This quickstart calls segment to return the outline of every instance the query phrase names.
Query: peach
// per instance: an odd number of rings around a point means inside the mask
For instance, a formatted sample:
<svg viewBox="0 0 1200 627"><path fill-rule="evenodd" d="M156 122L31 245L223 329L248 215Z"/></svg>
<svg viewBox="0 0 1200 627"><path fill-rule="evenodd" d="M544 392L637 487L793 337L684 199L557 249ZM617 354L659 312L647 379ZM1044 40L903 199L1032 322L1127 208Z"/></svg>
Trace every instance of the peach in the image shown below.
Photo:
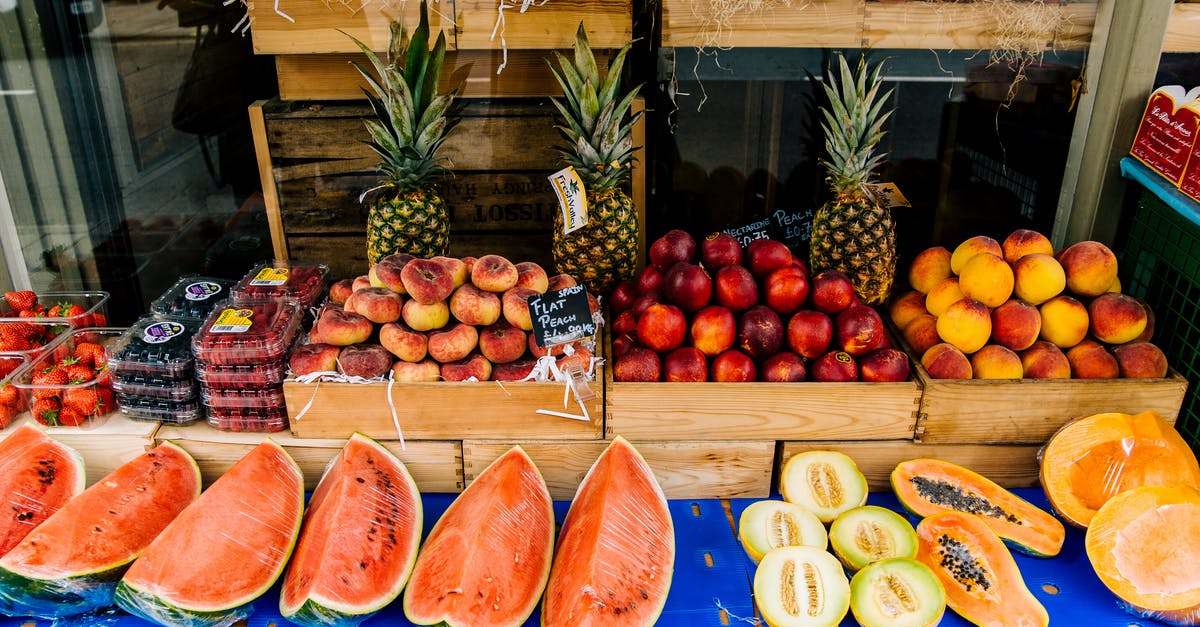
<svg viewBox="0 0 1200 627"><path fill-rule="evenodd" d="M364 342L370 337L374 329L370 320L357 313L332 308L323 310L310 336L311 343L324 343L339 346L347 346Z"/></svg>
<svg viewBox="0 0 1200 627"><path fill-rule="evenodd" d="M1014 351L1024 350L1033 344L1040 336L1042 320L1040 312L1036 307L1021 300L1011 299L991 311L992 326L992 341Z"/></svg>
<svg viewBox="0 0 1200 627"><path fill-rule="evenodd" d="M529 298L539 294L532 289L520 286L513 286L501 295L503 318L513 326L526 331L532 331L532 321L528 303Z"/></svg>
<svg viewBox="0 0 1200 627"><path fill-rule="evenodd" d="M384 376L388 371L394 361L391 354L379 344L355 344L341 349L337 362L339 372L345 375L372 379Z"/></svg>
<svg viewBox="0 0 1200 627"><path fill-rule="evenodd" d="M1100 341L1111 344L1121 344L1135 340L1143 333L1148 321L1146 310L1138 299L1120 293L1106 292L1092 300L1088 306L1091 333Z"/></svg>
<svg viewBox="0 0 1200 627"><path fill-rule="evenodd" d="M546 272L539 264L529 261L524 261L514 264L518 272L518 276L517 285L529 288L539 293L544 293L548 290L549 284L549 278Z"/></svg>
<svg viewBox="0 0 1200 627"><path fill-rule="evenodd" d="M1017 297L1033 305L1039 305L1061 293L1066 285L1066 276L1062 267L1056 259L1049 255L1041 253L1031 253L1017 260L1013 266L1014 284L1014 291Z"/></svg>
<svg viewBox="0 0 1200 627"><path fill-rule="evenodd" d="M456 289L465 284L469 277L469 272L466 265L461 259L445 256L434 256L432 260L443 264L451 274L453 286Z"/></svg>
<svg viewBox="0 0 1200 627"><path fill-rule="evenodd" d="M1117 277L1118 266L1116 257L1108 247L1097 241L1082 241L1074 244L1061 251L1057 258L1065 271L1067 288L1079 296L1097 296L1106 292L1113 284Z"/></svg>
<svg viewBox="0 0 1200 627"><path fill-rule="evenodd" d="M427 337L425 333L414 330L401 322L386 323L380 328L379 335L380 344L400 360L408 362L419 362L427 357Z"/></svg>
<svg viewBox="0 0 1200 627"><path fill-rule="evenodd" d="M449 322L450 316L449 308L443 300L430 304L424 304L414 300L408 300L402 308L402 319L408 326L417 331L429 331L443 328Z"/></svg>
<svg viewBox="0 0 1200 627"><path fill-rule="evenodd" d="M959 275L959 287L965 297L977 300L987 307L997 307L1009 299L1014 287L1014 275L1011 267L1001 257L988 253L980 253L971 258L963 267Z"/></svg>
<svg viewBox="0 0 1200 627"><path fill-rule="evenodd" d="M957 275L971 258L980 253L990 253L1002 258L1004 254L1000 243L988 236L979 235L969 238L961 243L952 253L950 263L951 271Z"/></svg>
<svg viewBox="0 0 1200 627"><path fill-rule="evenodd" d="M289 358L289 365L293 375L300 376L316 372L333 372L337 370L337 359L340 351L339 347L323 343L307 344L297 347L291 354Z"/></svg>
<svg viewBox="0 0 1200 627"><path fill-rule="evenodd" d="M438 363L428 358L418 362L397 361L392 366L393 379L397 382L409 383L422 382L435 382L441 380L440 367Z"/></svg>
<svg viewBox="0 0 1200 627"><path fill-rule="evenodd" d="M956 347L948 343L940 343L932 346L923 353L921 360L922 365L932 378L943 379L968 379L973 377L973 370L970 362L964 354Z"/></svg>
<svg viewBox="0 0 1200 627"><path fill-rule="evenodd" d="M939 337L945 342L953 345L965 354L973 353L983 347L991 336L992 330L990 310L978 300L965 298L950 305L944 313L937 318L936 326Z"/></svg>
<svg viewBox="0 0 1200 627"><path fill-rule="evenodd" d="M493 364L492 375L492 380L497 381L520 381L525 379L529 376L536 364L536 360L531 358L525 358L504 364Z"/></svg>
<svg viewBox="0 0 1200 627"><path fill-rule="evenodd" d="M1112 285L1108 288L1107 292L1118 293L1122 293L1122 287L1121 282L1118 276L1114 281Z"/></svg>
<svg viewBox="0 0 1200 627"><path fill-rule="evenodd" d="M334 304L342 306L353 292L353 279L343 279L332 284L329 289L329 301Z"/></svg>
<svg viewBox="0 0 1200 627"><path fill-rule="evenodd" d="M549 355L553 356L557 356L563 353L564 344L558 344L547 347L538 346L535 335L532 332L527 335L527 346L530 353L533 357L541 357ZM633 332L616 337L613 341L615 343L620 340L632 341ZM636 325L633 330L636 331Z"/></svg>
<svg viewBox="0 0 1200 627"><path fill-rule="evenodd" d="M713 305L700 310L694 316L690 326L690 335L692 346L708 356L713 357L732 347L736 339L737 333L737 326L734 314L728 309L724 307Z"/></svg>
<svg viewBox="0 0 1200 627"><path fill-rule="evenodd" d="M1059 347L1051 342L1042 340L1034 343L1031 347L1021 352L1021 360L1025 378L1040 379L1065 379L1071 377L1070 363Z"/></svg>
<svg viewBox="0 0 1200 627"><path fill-rule="evenodd" d="M453 382L466 381L473 379L477 381L486 381L491 378L492 370L492 365L485 357L478 353L473 353L461 360L442 364L440 374L444 380Z"/></svg>
<svg viewBox="0 0 1200 627"><path fill-rule="evenodd" d="M402 282L407 293L416 301L423 304L433 304L444 300L450 296L454 289L453 278L447 267L443 264L431 259L415 259L404 266L401 272Z"/></svg>
<svg viewBox="0 0 1200 627"><path fill-rule="evenodd" d="M1120 376L1119 365L1116 358L1100 343L1090 339L1086 339L1067 351L1066 356L1071 368L1073 377L1081 379L1110 379Z"/></svg>
<svg viewBox="0 0 1200 627"><path fill-rule="evenodd" d="M449 309L454 318L463 323L480 326L486 326L494 323L501 318L502 306L500 297L496 294L482 290L471 284L464 284L456 289L451 296L449 302Z"/></svg>
<svg viewBox="0 0 1200 627"><path fill-rule="evenodd" d="M490 254L481 257L475 262L471 270L470 279L475 286L483 290L498 293L502 293L517 285L519 272L514 264L500 255Z"/></svg>
<svg viewBox="0 0 1200 627"><path fill-rule="evenodd" d="M557 367L562 371L567 372L573 368L577 368L581 371L587 373L591 368L591 363L594 356L588 348L580 347L575 347L573 353L569 355L565 354L559 357L556 362Z"/></svg>
<svg viewBox="0 0 1200 627"><path fill-rule="evenodd" d="M468 277L469 278L473 269L474 265L477 261L477 257L471 256L465 256L460 258L466 268Z"/></svg>
<svg viewBox="0 0 1200 627"><path fill-rule="evenodd" d="M1147 322L1144 330L1134 341L1150 341L1153 336L1155 328L1155 315L1153 310L1149 304L1145 302L1141 302L1142 305L1146 312Z"/></svg>
<svg viewBox="0 0 1200 627"><path fill-rule="evenodd" d="M1059 295L1042 304L1039 309L1042 323L1039 337L1054 344L1061 349L1069 348L1077 344L1085 338L1089 330L1089 317L1087 308L1078 300L1070 296Z"/></svg>
<svg viewBox="0 0 1200 627"><path fill-rule="evenodd" d="M958 278L950 277L933 287L926 296L925 302L927 312L935 316L939 316L953 303L965 297L960 287Z"/></svg>
<svg viewBox="0 0 1200 627"><path fill-rule="evenodd" d="M1013 264L1025 255L1038 254L1053 255L1053 245L1047 237L1036 231L1028 229L1018 229L1013 232L1002 242L1003 258L1006 262Z"/></svg>
<svg viewBox="0 0 1200 627"><path fill-rule="evenodd" d="M905 341L915 354L922 355L932 346L942 342L937 332L936 325L936 317L927 313L922 313L912 320L901 330Z"/></svg>
<svg viewBox="0 0 1200 627"><path fill-rule="evenodd" d="M902 329L913 319L919 315L927 313L925 303L926 295L920 291L912 290L893 300L889 308L889 316L896 328Z"/></svg>
<svg viewBox="0 0 1200 627"><path fill-rule="evenodd" d="M352 292L363 288L372 287L370 280L369 275L361 275L352 280Z"/></svg>
<svg viewBox="0 0 1200 627"><path fill-rule="evenodd" d="M403 269L409 261L399 262L394 255L383 258L369 269L369 277L372 287L384 287L399 294L408 294L403 282Z"/></svg>
<svg viewBox="0 0 1200 627"><path fill-rule="evenodd" d="M345 300L342 305L342 310L350 312L356 312L355 307L356 307L355 302L356 300L354 291ZM361 288L362 289L373 289L369 287Z"/></svg>
<svg viewBox="0 0 1200 627"><path fill-rule="evenodd" d="M400 320L403 303L402 297L388 289L372 287L361 290L353 294L354 311L372 322L381 324Z"/></svg>
<svg viewBox="0 0 1200 627"><path fill-rule="evenodd" d="M508 363L516 360L525 354L527 346L527 338L524 331L504 322L499 322L483 329L479 334L479 348L482 355L494 364Z"/></svg>
<svg viewBox="0 0 1200 627"><path fill-rule="evenodd" d="M926 294L935 286L951 276L951 252L943 247L937 246L926 249L915 256L909 268L908 279L912 288L918 292Z"/></svg>
<svg viewBox="0 0 1200 627"><path fill-rule="evenodd" d="M1166 376L1168 371L1168 364L1164 353L1155 345L1149 342L1132 342L1113 347L1112 351L1117 360L1121 376L1127 378L1161 378Z"/></svg>
<svg viewBox="0 0 1200 627"><path fill-rule="evenodd" d="M428 350L430 357L442 364L458 361L465 358L477 347L479 338L477 330L473 326L460 323L457 323L448 328L430 333L428 339Z"/></svg>
<svg viewBox="0 0 1200 627"><path fill-rule="evenodd" d="M1019 379L1023 378L1024 369L1020 358L1013 350L997 344L988 344L973 354L970 359L975 379Z"/></svg>

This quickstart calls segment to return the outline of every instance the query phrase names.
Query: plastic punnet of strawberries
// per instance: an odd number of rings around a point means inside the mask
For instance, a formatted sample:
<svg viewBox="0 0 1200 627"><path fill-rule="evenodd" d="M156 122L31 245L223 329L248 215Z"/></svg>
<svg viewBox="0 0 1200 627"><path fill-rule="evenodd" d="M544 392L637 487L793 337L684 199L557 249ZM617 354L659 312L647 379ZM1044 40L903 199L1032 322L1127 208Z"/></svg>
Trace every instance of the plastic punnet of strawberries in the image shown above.
<svg viewBox="0 0 1200 627"><path fill-rule="evenodd" d="M49 426L81 426L90 419L107 414L116 409L116 401L111 386L111 378L104 347L93 342L80 342L75 345L73 354L59 355L50 366L42 367L32 374L31 382L33 386L30 411L34 419L41 424Z"/></svg>
<svg viewBox="0 0 1200 627"><path fill-rule="evenodd" d="M26 353L32 358L40 354L40 348L48 343L69 327L63 324L56 324L38 319L48 317L48 310L37 302L35 293L28 290L16 292L5 292L5 299L10 307L18 314L16 317L28 319L0 323L0 352ZM17 309L20 307L31 307L28 309Z"/></svg>
<svg viewBox="0 0 1200 627"><path fill-rule="evenodd" d="M78 303L66 301L52 304L49 308L42 304L37 293L31 290L4 292L4 299L10 310L2 315L9 318L43 318L66 319L75 327L105 326L107 322L106 316L98 311L89 313L87 308Z"/></svg>

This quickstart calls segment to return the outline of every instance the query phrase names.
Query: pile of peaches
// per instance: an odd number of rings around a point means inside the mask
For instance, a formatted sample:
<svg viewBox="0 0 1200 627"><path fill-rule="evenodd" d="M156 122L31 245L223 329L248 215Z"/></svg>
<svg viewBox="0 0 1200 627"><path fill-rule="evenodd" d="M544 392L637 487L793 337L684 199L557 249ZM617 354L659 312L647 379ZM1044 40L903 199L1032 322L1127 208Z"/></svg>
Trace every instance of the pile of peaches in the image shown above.
<svg viewBox="0 0 1200 627"><path fill-rule="evenodd" d="M784 243L766 238L752 241L744 248L732 235L713 234L698 243L684 230L671 230L650 246L649 263L636 280L619 283L610 295L614 379L624 382L793 382L906 381L911 368L906 354L892 347L879 312L860 303L850 280L841 272L825 271L810 278L805 263L795 258Z"/></svg>
<svg viewBox="0 0 1200 627"><path fill-rule="evenodd" d="M1096 241L1077 242L1055 253L1049 239L1034 230L1019 229L1000 242L986 235L967 238L952 252L943 247L928 248L915 257L907 275L912 290L895 298L888 309L891 319L931 377L959 379L1149 378L1165 376L1169 367L1162 351L1149 341L1153 331L1153 315L1147 304L1121 292L1117 260L1111 249Z"/></svg>
<svg viewBox="0 0 1200 627"><path fill-rule="evenodd" d="M567 360L576 360L588 372L592 354L582 343L573 343L571 354L565 354L563 345L545 349L534 342L528 300L532 296L577 285L573 277L565 274L550 276L535 262L512 263L502 256L416 258L406 254L395 254L378 261L365 276L340 281L330 286L328 303L322 309L308 337L308 342L293 350L289 362L293 376L335 371L344 375L372 379L392 373L393 380L404 382L522 380L532 372L537 358L553 352L562 368Z"/></svg>

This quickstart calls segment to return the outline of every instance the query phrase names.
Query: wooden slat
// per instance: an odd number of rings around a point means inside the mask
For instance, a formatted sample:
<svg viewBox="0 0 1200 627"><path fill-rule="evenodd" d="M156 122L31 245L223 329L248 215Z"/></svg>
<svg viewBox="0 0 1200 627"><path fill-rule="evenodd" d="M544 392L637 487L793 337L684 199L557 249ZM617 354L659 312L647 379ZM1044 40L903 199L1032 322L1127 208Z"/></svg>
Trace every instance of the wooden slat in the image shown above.
<svg viewBox="0 0 1200 627"><path fill-rule="evenodd" d="M342 439L298 439L285 432L272 434L223 432L202 423L185 426L166 425L155 436L156 442L171 441L190 453L199 464L204 485L208 486L255 446L268 436L283 447L301 467L306 490L313 490L321 478L328 462L340 452L346 441ZM461 442L456 441L407 441L403 449L398 441L379 441L402 461L422 492L459 492L463 487Z"/></svg>
<svg viewBox="0 0 1200 627"><path fill-rule="evenodd" d="M646 460L668 499L749 498L761 498L769 495L775 447L774 440L761 441L689 442L659 442L637 441L632 443ZM535 463L546 480L552 497L557 500L569 500L592 465L609 443L604 441L579 442L489 441L465 440L463 444L464 474L468 483L481 473L487 466L518 442Z"/></svg>
<svg viewBox="0 0 1200 627"><path fill-rule="evenodd" d="M251 130L264 199L264 203L273 250L276 259L287 260L287 247L283 227L278 193L271 163L271 156L268 146L263 106L266 102L260 100L251 104L248 109Z"/></svg>
<svg viewBox="0 0 1200 627"><path fill-rule="evenodd" d="M935 2L867 3L862 27L863 44L875 48L940 49L991 49L1012 45L1010 37L1022 35L1005 29L1010 27L1018 11L1036 11L1052 20L1059 19L1058 28L1045 33L1030 33L1027 41L1016 41L1018 45L1050 50L1085 49L1090 42L1098 5L1093 1L1067 4L1049 3L1041 4L1016 2L1006 5L988 2L963 3L951 2Z"/></svg>
<svg viewBox="0 0 1200 627"><path fill-rule="evenodd" d="M448 89L456 84L449 68L467 67L460 96L482 98L497 97L533 97L558 95L561 91L546 65L545 59L551 56L548 51L510 49L506 66L502 72L496 73L502 61L502 52L494 50L461 50L447 54L442 89ZM351 60L366 61L365 56L349 54L309 54L305 55L280 55L275 58L280 98L287 100L357 100L364 97L360 88L367 84L350 64ZM604 51L595 51L600 63L606 56Z"/></svg>
<svg viewBox="0 0 1200 627"><path fill-rule="evenodd" d="M1032 487L1038 485L1039 466L1037 456L1040 447L1036 445L928 444L920 444L909 441L847 441L813 442L786 441L781 443L782 450L779 461L779 471L785 462L799 452L811 450L835 450L849 455L866 477L871 491L890 491L890 473L899 462L919 458L936 458L965 466L1005 487Z"/></svg>
<svg viewBox="0 0 1200 627"><path fill-rule="evenodd" d="M1200 4L1185 3L1173 5L1166 35L1163 44L1163 52L1179 53L1184 52L1200 52Z"/></svg>
<svg viewBox="0 0 1200 627"><path fill-rule="evenodd" d="M814 0L806 2L793 2L788 6L781 2L755 12L744 11L722 21L713 19L713 0L663 0L663 47L692 47L715 48L742 47L766 48L783 47L858 47L863 44L862 32L864 16L864 3L860 0Z"/></svg>
<svg viewBox="0 0 1200 627"><path fill-rule="evenodd" d="M550 255L551 236L549 231L535 232L496 232L458 233L451 231L449 255L458 257L497 254L514 261L534 261L553 274L554 265ZM330 266L330 279L354 278L367 272L365 231L360 233L329 236L302 236L290 235L287 239L291 258L320 261Z"/></svg>
<svg viewBox="0 0 1200 627"><path fill-rule="evenodd" d="M570 2L547 2L530 6L525 13L519 13L519 7L505 9L503 31L492 38L498 15L496 0L454 0L454 7L458 30L457 49L501 49L501 35L510 52L515 49L563 49L572 47L580 21L584 23L588 33L590 45L596 48L607 49L619 48L632 39L632 5L630 0L574 0Z"/></svg>
<svg viewBox="0 0 1200 627"><path fill-rule="evenodd" d="M395 3L380 1L368 2L366 8L355 12L336 0L325 2L314 0L278 3L281 10L294 19L294 23L277 14L272 0L250 0L246 6L252 22L251 30L255 54L356 53L358 49L347 35L353 36L377 51L386 50L389 42L389 22L394 17L400 17ZM452 2L440 3L430 3L429 21L434 33L445 25L448 46L454 47L455 37L453 27L438 13L451 10ZM411 31L419 22L419 2L403 2L402 6L403 18ZM362 0L349 0L351 5L362 6Z"/></svg>

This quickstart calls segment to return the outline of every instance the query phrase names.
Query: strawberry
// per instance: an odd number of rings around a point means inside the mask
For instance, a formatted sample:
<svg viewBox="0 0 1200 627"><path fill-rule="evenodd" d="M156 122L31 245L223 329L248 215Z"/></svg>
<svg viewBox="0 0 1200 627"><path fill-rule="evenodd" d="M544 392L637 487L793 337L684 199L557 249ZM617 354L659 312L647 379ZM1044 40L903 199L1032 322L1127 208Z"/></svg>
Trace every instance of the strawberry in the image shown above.
<svg viewBox="0 0 1200 627"><path fill-rule="evenodd" d="M27 310L18 312L18 318L33 318L44 317L44 312L40 312L36 310Z"/></svg>
<svg viewBox="0 0 1200 627"><path fill-rule="evenodd" d="M63 393L62 400L64 407L73 409L84 415L88 415L104 413L105 409L99 406L101 402L94 387L90 386L86 388L69 389Z"/></svg>
<svg viewBox="0 0 1200 627"><path fill-rule="evenodd" d="M0 351L26 351L30 350L34 347L28 340L17 335L0 330Z"/></svg>
<svg viewBox="0 0 1200 627"><path fill-rule="evenodd" d="M107 317L101 313L97 312L92 314L92 319L89 326L98 327L105 327L108 323Z"/></svg>
<svg viewBox="0 0 1200 627"><path fill-rule="evenodd" d="M62 368L66 373L68 381L70 385L91 381L94 377L95 373L95 369L89 365L78 363L71 363Z"/></svg>
<svg viewBox="0 0 1200 627"><path fill-rule="evenodd" d="M90 342L82 342L75 345L74 357L81 363L96 368L103 366L106 362L106 354L104 348L98 344Z"/></svg>
<svg viewBox="0 0 1200 627"><path fill-rule="evenodd" d="M107 388L111 388L112 384L112 371L105 365L103 365L96 369L95 377L96 385Z"/></svg>
<svg viewBox="0 0 1200 627"><path fill-rule="evenodd" d="M96 389L97 396L99 401L100 413L105 413L113 410L117 408L117 405L113 391L109 388L97 386Z"/></svg>
<svg viewBox="0 0 1200 627"><path fill-rule="evenodd" d="M66 426L80 426L86 421L88 415L68 406L63 406L59 412L58 417L59 424Z"/></svg>
<svg viewBox="0 0 1200 627"><path fill-rule="evenodd" d="M51 398L42 398L35 401L31 409L31 412L35 420L41 424L49 426L54 426L59 423L58 418L61 408L61 404L55 396Z"/></svg>
<svg viewBox="0 0 1200 627"><path fill-rule="evenodd" d="M68 381L66 372L62 369L54 366L34 374L31 381L34 385L43 386L47 387L33 390L33 397L39 399L57 396L60 392L60 388L67 385Z"/></svg>
<svg viewBox="0 0 1200 627"><path fill-rule="evenodd" d="M37 295L34 291L28 290L20 291L8 291L4 293L4 297L9 306L15 311L19 312L33 309L37 302Z"/></svg>
<svg viewBox="0 0 1200 627"><path fill-rule="evenodd" d="M3 332L12 335L17 336L32 341L42 335L43 331L43 327L28 322L18 321L3 324Z"/></svg>
<svg viewBox="0 0 1200 627"><path fill-rule="evenodd" d="M19 407L21 399L20 395L16 387L10 384L7 384L0 388L0 405L7 405L15 407Z"/></svg>
<svg viewBox="0 0 1200 627"><path fill-rule="evenodd" d="M17 407L8 405L0 404L0 429L7 427L9 425L19 412Z"/></svg>

